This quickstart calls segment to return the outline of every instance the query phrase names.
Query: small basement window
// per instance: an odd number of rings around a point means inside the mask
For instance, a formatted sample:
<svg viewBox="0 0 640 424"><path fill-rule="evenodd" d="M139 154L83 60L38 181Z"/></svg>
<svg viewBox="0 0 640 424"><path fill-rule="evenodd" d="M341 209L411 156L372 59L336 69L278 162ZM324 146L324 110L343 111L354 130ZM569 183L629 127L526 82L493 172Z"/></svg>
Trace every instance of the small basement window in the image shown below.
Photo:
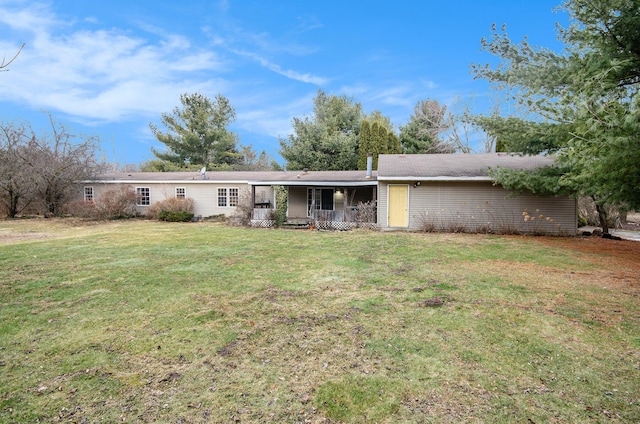
<svg viewBox="0 0 640 424"><path fill-rule="evenodd" d="M181 199L187 198L186 197L186 188L184 187L176 187L176 198Z"/></svg>

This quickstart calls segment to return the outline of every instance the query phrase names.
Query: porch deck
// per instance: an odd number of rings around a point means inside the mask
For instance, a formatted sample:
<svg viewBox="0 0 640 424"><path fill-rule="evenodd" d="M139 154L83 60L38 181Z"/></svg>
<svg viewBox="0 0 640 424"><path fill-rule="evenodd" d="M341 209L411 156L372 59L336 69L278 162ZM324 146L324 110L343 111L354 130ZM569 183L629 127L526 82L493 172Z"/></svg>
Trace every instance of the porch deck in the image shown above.
<svg viewBox="0 0 640 424"><path fill-rule="evenodd" d="M312 223L317 229L334 230L350 230L356 228L360 228L377 229L376 216L375 210L372 211L357 207L353 207L345 211L335 210L315 210L311 211L311 216L307 217L290 217L286 221L297 228L308 228ZM252 215L251 226L267 228L276 224L273 218L273 209L255 208Z"/></svg>

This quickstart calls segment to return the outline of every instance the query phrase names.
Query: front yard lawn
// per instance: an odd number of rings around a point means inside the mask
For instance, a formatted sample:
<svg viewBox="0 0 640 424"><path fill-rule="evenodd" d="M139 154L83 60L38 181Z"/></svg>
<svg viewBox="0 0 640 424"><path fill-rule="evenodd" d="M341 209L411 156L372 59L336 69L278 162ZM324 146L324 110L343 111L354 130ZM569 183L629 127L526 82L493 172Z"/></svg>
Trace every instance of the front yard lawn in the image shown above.
<svg viewBox="0 0 640 424"><path fill-rule="evenodd" d="M405 233L254 230L207 223L174 224L144 221L89 223L66 220L0 221L0 422L311 422L510 422L517 423L640 422L640 243L598 239Z"/></svg>

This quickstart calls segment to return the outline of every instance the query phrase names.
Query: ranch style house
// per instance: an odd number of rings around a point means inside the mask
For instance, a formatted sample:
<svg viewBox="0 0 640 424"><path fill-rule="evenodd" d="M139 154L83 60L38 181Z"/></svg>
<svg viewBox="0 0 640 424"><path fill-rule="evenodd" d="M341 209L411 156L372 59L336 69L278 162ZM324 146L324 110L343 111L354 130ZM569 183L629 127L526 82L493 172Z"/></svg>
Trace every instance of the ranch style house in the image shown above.
<svg viewBox="0 0 640 424"><path fill-rule="evenodd" d="M194 199L194 215L204 218L217 215L232 216L241 202L248 202L252 211L251 225L261 227L273 226L272 212L276 206L276 187L283 187L287 191L286 219L289 224L305 226L312 225L316 228L345 230L360 227L391 230L451 231L572 235L577 231L577 200L566 196L542 197L529 194L516 195L495 184L488 171L499 167L520 170L531 170L551 165L554 159L548 156L521 156L502 153L481 154L410 154L379 155L377 170L355 171L228 171L203 173L193 172L153 172L109 173L83 183L84 201L94 201L115 185L126 185L135 190L137 197L137 210L142 215L150 204L173 197Z"/></svg>

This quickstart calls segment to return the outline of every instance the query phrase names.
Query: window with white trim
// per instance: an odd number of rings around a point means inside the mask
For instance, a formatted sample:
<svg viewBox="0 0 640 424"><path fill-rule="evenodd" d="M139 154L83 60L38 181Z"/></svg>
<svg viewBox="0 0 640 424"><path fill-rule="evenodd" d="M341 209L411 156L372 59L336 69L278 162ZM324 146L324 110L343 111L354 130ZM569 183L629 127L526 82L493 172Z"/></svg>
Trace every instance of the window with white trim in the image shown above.
<svg viewBox="0 0 640 424"><path fill-rule="evenodd" d="M218 193L217 200L218 207L237 207L239 200L239 188L225 188L219 187L217 193Z"/></svg>
<svg viewBox="0 0 640 424"><path fill-rule="evenodd" d="M228 193L227 188L218 188L218 207L227 207L228 203L227 194Z"/></svg>
<svg viewBox="0 0 640 424"><path fill-rule="evenodd" d="M84 201L87 202L93 202L94 200L94 190L92 186L85 186L84 189Z"/></svg>
<svg viewBox="0 0 640 424"><path fill-rule="evenodd" d="M148 187L137 187L136 190L136 204L139 206L146 206L150 205L150 188Z"/></svg>
<svg viewBox="0 0 640 424"><path fill-rule="evenodd" d="M238 188L229 188L229 206L234 207L238 206L239 197L239 193Z"/></svg>
<svg viewBox="0 0 640 424"><path fill-rule="evenodd" d="M184 187L176 187L176 193L175 191L176 197L176 198L181 199L187 198L186 197L186 188Z"/></svg>
<svg viewBox="0 0 640 424"><path fill-rule="evenodd" d="M312 204L314 200L313 195L313 190L315 190L315 199L314 210L334 210L334 188L325 189L327 188L308 188L307 195L307 199L309 215L312 208Z"/></svg>

